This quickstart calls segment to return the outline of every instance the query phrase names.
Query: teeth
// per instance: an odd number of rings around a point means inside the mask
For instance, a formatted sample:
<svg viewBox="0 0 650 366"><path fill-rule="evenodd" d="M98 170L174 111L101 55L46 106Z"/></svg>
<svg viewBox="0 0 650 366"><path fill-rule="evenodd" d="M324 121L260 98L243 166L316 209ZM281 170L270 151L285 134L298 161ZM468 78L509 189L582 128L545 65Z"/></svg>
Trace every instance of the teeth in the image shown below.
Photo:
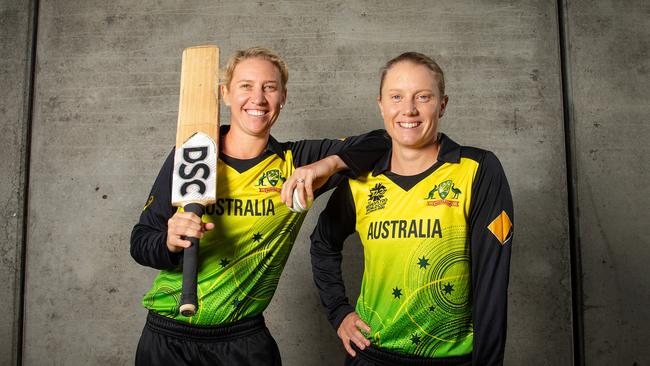
<svg viewBox="0 0 650 366"><path fill-rule="evenodd" d="M417 122L403 122L399 123L399 125L404 128L414 128L418 126L420 124Z"/></svg>
<svg viewBox="0 0 650 366"><path fill-rule="evenodd" d="M254 116L261 116L267 113L265 111L257 110L246 110L247 114Z"/></svg>

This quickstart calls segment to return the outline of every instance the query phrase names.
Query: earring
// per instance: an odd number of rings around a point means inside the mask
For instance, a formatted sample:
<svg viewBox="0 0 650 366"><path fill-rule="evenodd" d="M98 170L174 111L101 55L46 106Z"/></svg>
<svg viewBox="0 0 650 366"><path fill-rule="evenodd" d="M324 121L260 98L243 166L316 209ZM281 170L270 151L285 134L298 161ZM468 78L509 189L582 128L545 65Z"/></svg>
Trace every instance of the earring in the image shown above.
<svg viewBox="0 0 650 366"><path fill-rule="evenodd" d="M283 106L285 105L281 104L280 105L280 109L283 109Z"/></svg>

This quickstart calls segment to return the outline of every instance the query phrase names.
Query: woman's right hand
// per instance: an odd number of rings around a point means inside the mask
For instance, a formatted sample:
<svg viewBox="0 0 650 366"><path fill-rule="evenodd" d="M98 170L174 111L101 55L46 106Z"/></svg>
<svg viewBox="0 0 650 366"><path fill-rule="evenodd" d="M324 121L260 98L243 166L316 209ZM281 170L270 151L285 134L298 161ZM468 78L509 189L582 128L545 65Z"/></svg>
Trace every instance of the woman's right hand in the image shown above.
<svg viewBox="0 0 650 366"><path fill-rule="evenodd" d="M182 239L181 237L195 237L201 239L204 231L208 231L214 229L214 223L207 223L203 224L200 217L190 212L177 212L168 220L167 239L166 244L169 251L173 253L177 253L190 246L191 244L189 240Z"/></svg>
<svg viewBox="0 0 650 366"><path fill-rule="evenodd" d="M370 341L359 331L362 330L368 333L372 330L365 322L364 323L356 312L352 312L344 318L337 331L337 334L341 340L346 350L352 357L356 357L356 353L350 345L350 340L361 350L363 350L370 345Z"/></svg>

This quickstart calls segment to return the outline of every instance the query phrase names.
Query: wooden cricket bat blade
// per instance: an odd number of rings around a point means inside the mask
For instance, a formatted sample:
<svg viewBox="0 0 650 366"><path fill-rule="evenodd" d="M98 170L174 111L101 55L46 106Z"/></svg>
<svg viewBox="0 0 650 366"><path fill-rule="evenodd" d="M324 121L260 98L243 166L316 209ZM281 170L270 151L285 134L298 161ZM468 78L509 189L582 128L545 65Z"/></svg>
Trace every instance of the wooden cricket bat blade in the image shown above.
<svg viewBox="0 0 650 366"><path fill-rule="evenodd" d="M205 206L216 202L216 169L219 135L219 111L218 86L219 52L218 47L212 45L191 47L184 50L182 60L181 80L174 171L172 186L172 205L178 207L191 203L199 203Z"/></svg>
<svg viewBox="0 0 650 366"><path fill-rule="evenodd" d="M219 98L218 89L219 49L215 46L198 46L185 49L182 56L181 79L176 144L174 159L174 169L172 177L172 206L183 207L186 212L191 212L201 218L205 206L216 202L216 180L219 132ZM192 317L198 309L197 286L197 275L199 238L188 237L191 246L183 250L183 280L179 310L182 315Z"/></svg>

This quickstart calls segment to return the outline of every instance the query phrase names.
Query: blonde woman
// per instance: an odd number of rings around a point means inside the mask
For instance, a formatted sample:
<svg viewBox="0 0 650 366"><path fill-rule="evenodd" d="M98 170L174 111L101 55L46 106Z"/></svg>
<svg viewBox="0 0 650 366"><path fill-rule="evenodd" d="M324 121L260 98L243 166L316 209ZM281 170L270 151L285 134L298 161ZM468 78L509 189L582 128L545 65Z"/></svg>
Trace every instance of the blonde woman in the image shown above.
<svg viewBox="0 0 650 366"><path fill-rule="evenodd" d="M271 50L257 47L236 52L227 63L225 84L220 88L224 102L231 109L230 126L222 126L219 159L217 167L217 204L207 207L202 219L192 213L178 212L170 205L170 193L173 153L167 158L155 182L147 205L132 233L131 254L138 263L162 270L141 302L150 311L136 352L136 365L281 365L281 360L277 345L265 325L262 314L275 292L280 276L305 215L289 211L293 189L298 187L303 198L312 201L316 187L316 195L334 186L342 179L339 175L327 181L333 174L349 168L353 175L369 169L385 150L388 142L382 131L344 140L316 140L280 143L269 134L286 101L288 72L285 62ZM183 236L199 237L198 289L199 307L194 317L186 318L178 312L182 276L180 259L183 249L191 245Z"/></svg>

